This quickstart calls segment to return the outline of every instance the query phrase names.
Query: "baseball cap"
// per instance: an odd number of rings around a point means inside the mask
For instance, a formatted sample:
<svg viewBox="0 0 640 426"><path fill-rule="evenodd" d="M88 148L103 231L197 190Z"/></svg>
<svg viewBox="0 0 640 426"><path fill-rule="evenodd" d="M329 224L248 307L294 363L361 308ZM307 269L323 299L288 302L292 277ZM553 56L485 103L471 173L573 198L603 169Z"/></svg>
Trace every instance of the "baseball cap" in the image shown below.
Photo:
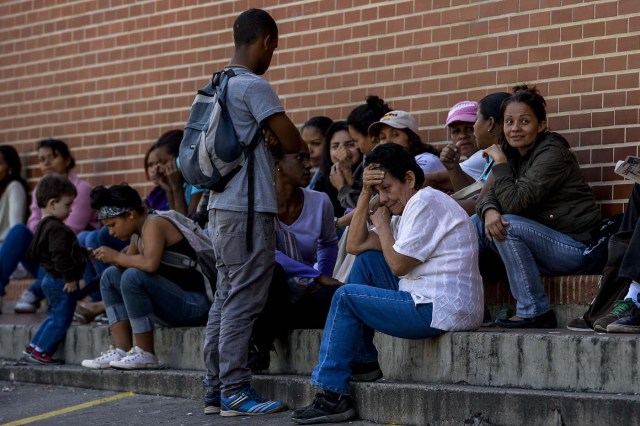
<svg viewBox="0 0 640 426"><path fill-rule="evenodd" d="M463 101L454 105L450 110L447 117L446 122L444 127L446 127L450 124L457 121L468 122L475 122L478 108L478 103L474 101Z"/></svg>
<svg viewBox="0 0 640 426"><path fill-rule="evenodd" d="M368 131L369 136L377 136L381 127L385 125L398 129L408 129L417 134L418 132L418 126L414 118L407 112L399 110L395 110L387 113L378 121L370 125Z"/></svg>

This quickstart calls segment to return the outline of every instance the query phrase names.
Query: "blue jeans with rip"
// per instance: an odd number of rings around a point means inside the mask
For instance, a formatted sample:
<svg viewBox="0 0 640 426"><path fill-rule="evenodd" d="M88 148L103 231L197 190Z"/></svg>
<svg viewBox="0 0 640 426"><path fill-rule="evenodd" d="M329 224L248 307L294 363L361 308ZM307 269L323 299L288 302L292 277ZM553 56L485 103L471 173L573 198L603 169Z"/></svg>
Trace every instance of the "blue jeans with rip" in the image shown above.
<svg viewBox="0 0 640 426"><path fill-rule="evenodd" d="M502 217L508 222L506 239L500 241L496 239L492 241L487 238L484 231L484 222L475 214L471 218L476 228L480 250L493 250L499 254L505 266L512 295L517 300L516 313L520 318L532 318L543 314L551 310L548 298L544 291L541 275L556 275L577 274L585 268L586 262L583 253L586 246L565 234L561 233L530 219L515 215L506 214Z"/></svg>
<svg viewBox="0 0 640 426"><path fill-rule="evenodd" d="M41 286L48 303L48 316L41 324L38 329L31 342L34 346L38 346L42 351L50 354L54 354L59 344L63 341L72 322L77 300L77 291L69 293L62 291L66 281L62 279L56 279L46 274L41 282Z"/></svg>
<svg viewBox="0 0 640 426"><path fill-rule="evenodd" d="M154 323L156 319L170 326L203 326L206 322L210 305L206 292L187 292L173 282L159 275L149 273L133 268L124 270L114 265L105 270L101 279L101 291L110 326L120 321L129 321L134 334L149 332L154 329Z"/></svg>
<svg viewBox="0 0 640 426"><path fill-rule="evenodd" d="M430 327L433 308L431 303L416 305L408 292L384 289L358 284L347 284L338 289L334 295L323 333L318 362L312 373L311 383L321 389L343 394L349 394L349 378L351 374L351 365L363 346L367 351L361 355L360 362L372 362L377 360L378 353L373 343L373 333L366 333L365 329L376 330L395 337L411 339L420 339L438 336L445 331Z"/></svg>

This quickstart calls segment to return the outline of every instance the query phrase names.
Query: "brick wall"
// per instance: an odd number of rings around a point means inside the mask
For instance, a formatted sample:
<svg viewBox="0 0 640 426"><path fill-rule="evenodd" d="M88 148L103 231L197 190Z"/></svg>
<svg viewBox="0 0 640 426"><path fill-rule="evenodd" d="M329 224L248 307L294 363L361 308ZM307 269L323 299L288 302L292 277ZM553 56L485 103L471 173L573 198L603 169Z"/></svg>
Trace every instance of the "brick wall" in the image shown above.
<svg viewBox="0 0 640 426"><path fill-rule="evenodd" d="M479 99L489 92L507 90L518 82L537 83L548 101L550 127L566 136L579 156L585 174L607 214L621 211L631 187L613 173L613 162L628 155L638 155L639 142L640 0L515 0L389 0L262 0L150 0L32 1L10 0L0 2L0 142L16 145L28 163L31 183L38 179L34 153L35 141L49 136L67 140L78 162L77 172L94 184L133 183L144 192L147 188L141 162L148 146L164 131L184 125L195 90L206 83L211 73L226 64L232 52L231 25L237 14L249 6L266 8L275 18L281 31L280 45L271 68L266 75L280 95L294 123L299 124L312 115L322 114L341 119L368 94L380 94L393 108L409 110L417 117L423 137L432 144L442 143L447 137L442 127L448 108L461 99Z"/></svg>

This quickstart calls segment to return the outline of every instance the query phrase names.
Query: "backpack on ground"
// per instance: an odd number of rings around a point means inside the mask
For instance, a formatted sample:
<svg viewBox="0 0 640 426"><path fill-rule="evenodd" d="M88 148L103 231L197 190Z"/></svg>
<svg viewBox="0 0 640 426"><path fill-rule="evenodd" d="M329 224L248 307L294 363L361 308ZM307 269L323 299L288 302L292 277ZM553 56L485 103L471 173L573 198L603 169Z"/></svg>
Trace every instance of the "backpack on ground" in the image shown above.
<svg viewBox="0 0 640 426"><path fill-rule="evenodd" d="M194 250L198 259L194 262L192 258L184 254L168 251L164 251L161 261L162 264L182 269L189 269L193 268L199 271L203 276L205 283L205 287L209 300L213 303L216 286L217 276L216 259L211 241L201 228L193 221L180 213L173 210L166 211L155 211L149 216L156 216L164 218L170 221L182 234L189 244Z"/></svg>
<svg viewBox="0 0 640 426"><path fill-rule="evenodd" d="M248 251L252 251L252 233L254 209L254 151L262 136L262 128L259 128L248 145L242 145L238 140L233 123L226 104L226 92L230 78L250 72L243 68L227 68L214 74L211 82L196 94L179 149L179 163L183 176L188 183L200 189L222 192L228 183L245 165L248 169L248 217L246 238Z"/></svg>

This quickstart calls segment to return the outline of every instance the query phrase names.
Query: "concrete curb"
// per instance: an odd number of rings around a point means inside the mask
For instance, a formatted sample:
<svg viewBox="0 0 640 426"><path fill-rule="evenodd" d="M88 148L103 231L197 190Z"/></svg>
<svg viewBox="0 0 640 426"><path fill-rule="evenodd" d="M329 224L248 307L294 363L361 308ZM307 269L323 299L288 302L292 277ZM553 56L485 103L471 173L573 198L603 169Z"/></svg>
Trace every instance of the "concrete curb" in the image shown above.
<svg viewBox="0 0 640 426"><path fill-rule="evenodd" d="M572 332L565 330L527 330L511 331L493 328L472 332L447 333L434 339L410 340L395 338L378 333L374 339L379 352L379 361L386 378L390 380L448 384L463 382L471 385L586 392L634 394L640 392L640 342L636 335L614 335ZM161 328L156 330L156 345L159 359L173 369L204 371L202 348L205 329L201 328ZM294 330L287 342L277 342L269 373L310 375L317 361L322 330ZM61 356L69 364L80 364L83 359L94 358L109 347L111 340L107 326L74 326L69 330ZM38 326L32 325L0 325L0 358L19 360L23 348Z"/></svg>
<svg viewBox="0 0 640 426"><path fill-rule="evenodd" d="M359 383L354 385L353 392L360 417L364 420L381 423L427 425L514 425L518 424L537 425L604 425L615 424L640 425L640 396L527 390L460 385L432 385L381 381L373 383ZM202 372L166 370L142 371L89 370L74 366L25 366L4 364L0 369L0 379L7 380L12 372L18 382L26 382L81 387L198 399L202 396ZM284 401L291 407L299 407L311 403L315 391L305 376L272 376L254 376L254 386L270 398Z"/></svg>

